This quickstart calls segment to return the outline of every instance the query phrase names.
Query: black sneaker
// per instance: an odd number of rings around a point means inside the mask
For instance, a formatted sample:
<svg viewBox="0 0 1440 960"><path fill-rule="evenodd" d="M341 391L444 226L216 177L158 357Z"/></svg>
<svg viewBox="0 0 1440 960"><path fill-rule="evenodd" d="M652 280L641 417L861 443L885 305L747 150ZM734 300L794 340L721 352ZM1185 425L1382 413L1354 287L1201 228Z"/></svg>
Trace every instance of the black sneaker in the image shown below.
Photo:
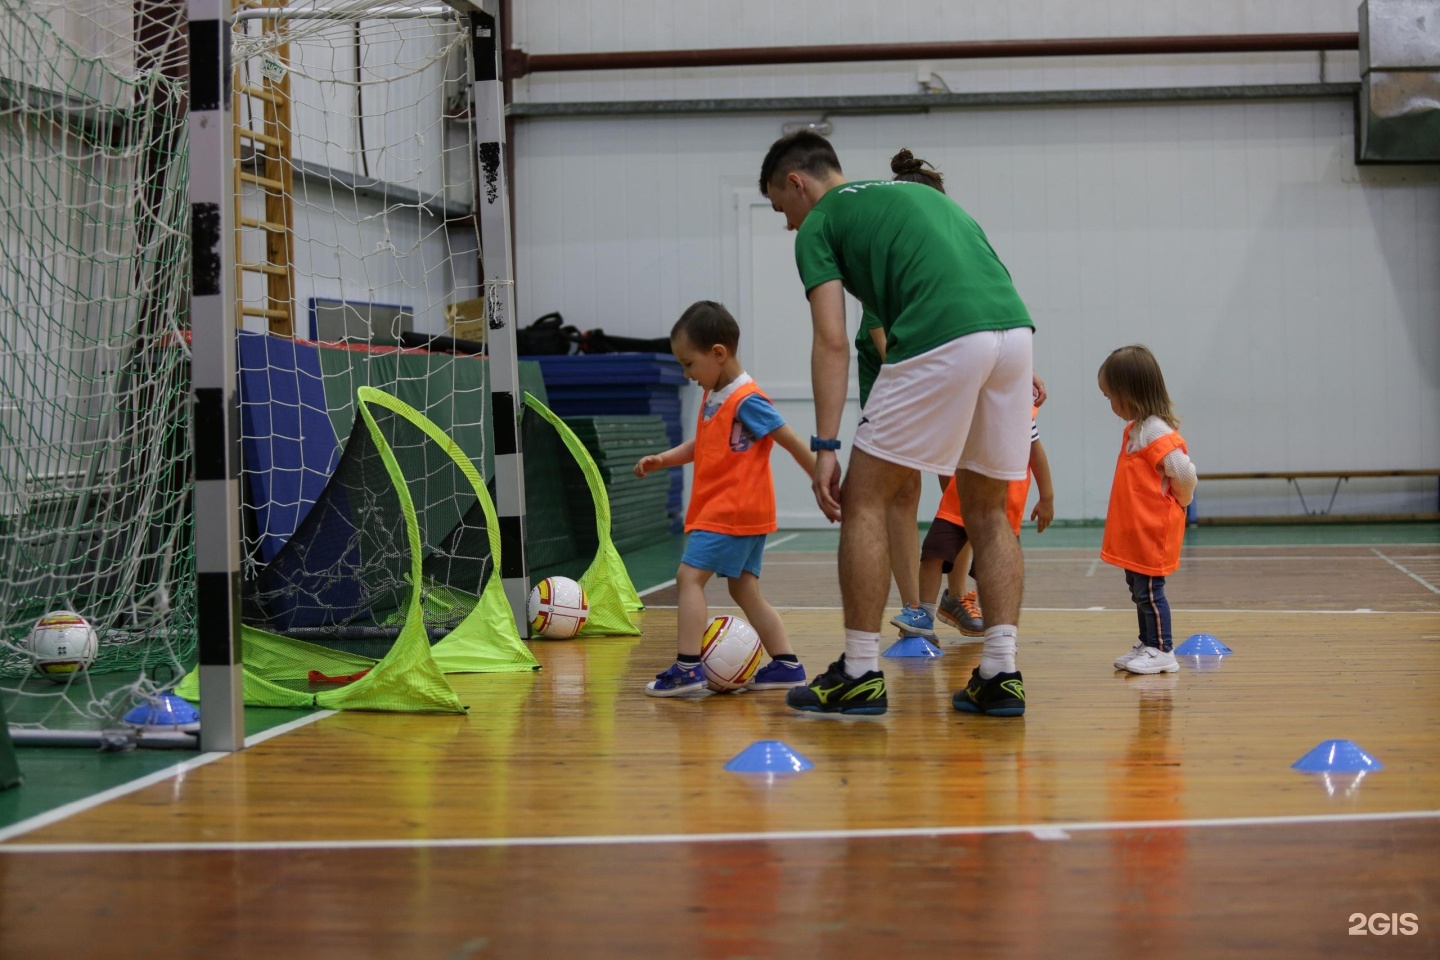
<svg viewBox="0 0 1440 960"><path fill-rule="evenodd" d="M989 716L1008 717L1022 716L1025 712L1025 697L1022 675L1018 672L1000 673L990 679L981 679L977 666L973 671L966 688L953 694L952 705L958 711L984 714Z"/></svg>
<svg viewBox="0 0 1440 960"><path fill-rule="evenodd" d="M886 712L888 707L884 677L881 671L870 671L858 678L850 678L844 668L844 653L833 663L807 686L791 688L786 695L787 705L797 710L817 712L840 712L846 714L880 715Z"/></svg>

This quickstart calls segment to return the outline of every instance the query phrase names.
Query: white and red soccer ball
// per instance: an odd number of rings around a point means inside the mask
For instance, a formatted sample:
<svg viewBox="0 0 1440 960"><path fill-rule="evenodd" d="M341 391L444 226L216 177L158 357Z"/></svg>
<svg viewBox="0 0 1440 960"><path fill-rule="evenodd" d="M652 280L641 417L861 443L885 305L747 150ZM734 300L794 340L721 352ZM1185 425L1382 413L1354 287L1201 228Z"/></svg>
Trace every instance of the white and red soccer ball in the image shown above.
<svg viewBox="0 0 1440 960"><path fill-rule="evenodd" d="M588 617L588 600L580 583L566 577L554 576L540 581L531 591L527 606L527 615L532 632L550 639L561 640L573 638L584 625Z"/></svg>
<svg viewBox="0 0 1440 960"><path fill-rule="evenodd" d="M93 627L81 616L71 611L62 610L49 613L39 619L28 635L27 642L33 666L37 673L61 684L87 670L94 664L98 653L98 639Z"/></svg>
<svg viewBox="0 0 1440 960"><path fill-rule="evenodd" d="M731 616L720 616L713 619L706 631L702 643L701 660L709 687L719 692L731 692L742 688L753 676L761 661L763 649L758 633L744 620Z"/></svg>

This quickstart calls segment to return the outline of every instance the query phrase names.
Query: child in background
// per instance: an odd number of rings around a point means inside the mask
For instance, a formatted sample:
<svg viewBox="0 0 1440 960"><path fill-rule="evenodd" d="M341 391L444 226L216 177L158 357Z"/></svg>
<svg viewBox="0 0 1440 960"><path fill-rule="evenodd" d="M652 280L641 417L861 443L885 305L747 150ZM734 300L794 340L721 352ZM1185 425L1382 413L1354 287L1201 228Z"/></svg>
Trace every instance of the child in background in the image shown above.
<svg viewBox="0 0 1440 960"><path fill-rule="evenodd" d="M942 563L942 571L946 576L947 584L940 597L935 612L935 618L955 628L964 636L983 637L985 628L976 590L966 587L973 563L973 549L967 537L957 555L950 561ZM1051 485L1040 484L1042 495L1031 517L1037 524L1037 533L1043 531L1053 518L1053 498L1047 500L1042 492ZM1033 422L1047 396L1043 380L1035 373L1032 391L1032 443L1039 444L1038 429ZM1020 505L1007 504L1007 513L1018 537L1020 517L1023 513L1023 496ZM1048 461L1042 447L1038 451L1048 478ZM1032 447L1031 475L1038 477L1035 461L1036 451ZM942 492L954 482L948 478L942 478ZM1042 506L1047 509L1042 522ZM959 514L958 499L954 513ZM1025 488L1028 492L1028 477Z"/></svg>
<svg viewBox="0 0 1440 960"><path fill-rule="evenodd" d="M700 656L703 636L710 619L703 587L714 574L727 578L729 591L773 659L746 684L749 689L785 689L805 683L806 674L788 641L780 616L760 594L758 582L766 535L778 529L769 454L776 443L788 451L809 477L814 471L815 457L806 443L788 426L738 361L739 325L725 307L712 301L699 301L687 309L671 330L671 348L687 376L705 389L695 437L661 454L640 458L634 469L635 475L694 462L691 497L685 523L687 543L676 577L678 596L677 660L645 687L648 696L669 697L702 692L707 684Z"/></svg>
<svg viewBox="0 0 1440 960"><path fill-rule="evenodd" d="M973 550L968 540L953 562L943 565L942 570L946 577L946 585L938 601L935 618L958 630L962 635L972 637L984 637L983 615L978 604L977 590L967 585L973 561Z"/></svg>
<svg viewBox="0 0 1440 960"><path fill-rule="evenodd" d="M922 545L919 573L920 607L927 615L950 619L937 611L934 599L940 590L942 575L950 573L957 558L966 553L968 567L968 539L954 480L951 476L945 488L939 508ZM1039 498L1031 516L1037 526L1037 534L1047 528L1054 516L1054 493L1048 458L1040 441L1035 418L1039 407L1032 409L1032 437L1029 470L1038 488ZM1030 486L1030 476L1024 480L1010 482L1007 492L1006 514L1014 533L1018 538ZM968 636L984 636L983 624L979 624L978 633L967 632L960 624L955 624Z"/></svg>
<svg viewBox="0 0 1440 960"><path fill-rule="evenodd" d="M1099 386L1115 414L1126 421L1108 508L1100 559L1123 569L1138 613L1139 636L1134 648L1114 660L1115 669L1137 674L1175 673L1180 668L1173 653L1170 609L1164 588L1165 578L1179 568L1187 511L1197 484L1197 470L1188 455L1158 362L1150 350L1140 344L1117 348L1102 364L1098 377Z"/></svg>

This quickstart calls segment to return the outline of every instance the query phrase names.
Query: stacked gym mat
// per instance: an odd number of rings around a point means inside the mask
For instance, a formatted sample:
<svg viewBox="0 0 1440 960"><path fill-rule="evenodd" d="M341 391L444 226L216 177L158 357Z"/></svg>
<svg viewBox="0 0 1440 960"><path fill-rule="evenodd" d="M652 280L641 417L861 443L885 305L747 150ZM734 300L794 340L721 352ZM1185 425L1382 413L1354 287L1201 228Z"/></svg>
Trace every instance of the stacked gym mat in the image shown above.
<svg viewBox="0 0 1440 960"><path fill-rule="evenodd" d="M617 549L623 551L652 541L659 526L653 515L641 519L621 519L621 511L615 501L616 495L637 497L646 510L657 509L624 479L642 452L661 452L683 440L680 390L688 384L679 363L669 354L625 353L526 357L540 364L550 408L574 428L605 473L614 515L612 530ZM683 478L680 470L669 470L663 510L670 531L679 532L683 520L682 500ZM643 450L638 419L659 419L665 433L653 435L653 446ZM583 433L576 423L586 419L616 422L600 429L592 425ZM617 446L614 458L604 449L611 444L630 444L622 448ZM628 464L621 462L628 455Z"/></svg>
<svg viewBox="0 0 1440 960"><path fill-rule="evenodd" d="M633 466L642 456L660 452L671 446L663 419L657 416L610 415L606 416L570 416L566 422L588 450L600 471L609 497L612 521L611 534L617 550L623 552L648 545L667 536L672 526L669 504L670 474L679 471L658 471L640 479L633 474Z"/></svg>

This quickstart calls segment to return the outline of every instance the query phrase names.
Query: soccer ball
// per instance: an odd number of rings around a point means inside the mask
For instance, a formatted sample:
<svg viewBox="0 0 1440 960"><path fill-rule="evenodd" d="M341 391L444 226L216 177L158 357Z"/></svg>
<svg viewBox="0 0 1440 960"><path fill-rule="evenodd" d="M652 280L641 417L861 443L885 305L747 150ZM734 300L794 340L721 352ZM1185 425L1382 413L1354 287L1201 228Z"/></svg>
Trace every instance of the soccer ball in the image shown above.
<svg viewBox="0 0 1440 960"><path fill-rule="evenodd" d="M759 635L746 621L734 616L720 616L713 619L706 631L702 642L701 661L704 667L708 686L719 692L728 692L740 689L751 679L760 663L762 651Z"/></svg>
<svg viewBox="0 0 1440 960"><path fill-rule="evenodd" d="M85 619L74 612L62 610L52 612L40 618L29 633L28 644L32 662L37 673L57 683L65 683L73 676L86 670L95 662L98 650L98 643L95 631Z"/></svg>
<svg viewBox="0 0 1440 960"><path fill-rule="evenodd" d="M583 588L574 580L554 575L541 581L531 591L527 606L527 614L532 631L549 639L561 640L573 638L584 625L588 617L588 602Z"/></svg>

